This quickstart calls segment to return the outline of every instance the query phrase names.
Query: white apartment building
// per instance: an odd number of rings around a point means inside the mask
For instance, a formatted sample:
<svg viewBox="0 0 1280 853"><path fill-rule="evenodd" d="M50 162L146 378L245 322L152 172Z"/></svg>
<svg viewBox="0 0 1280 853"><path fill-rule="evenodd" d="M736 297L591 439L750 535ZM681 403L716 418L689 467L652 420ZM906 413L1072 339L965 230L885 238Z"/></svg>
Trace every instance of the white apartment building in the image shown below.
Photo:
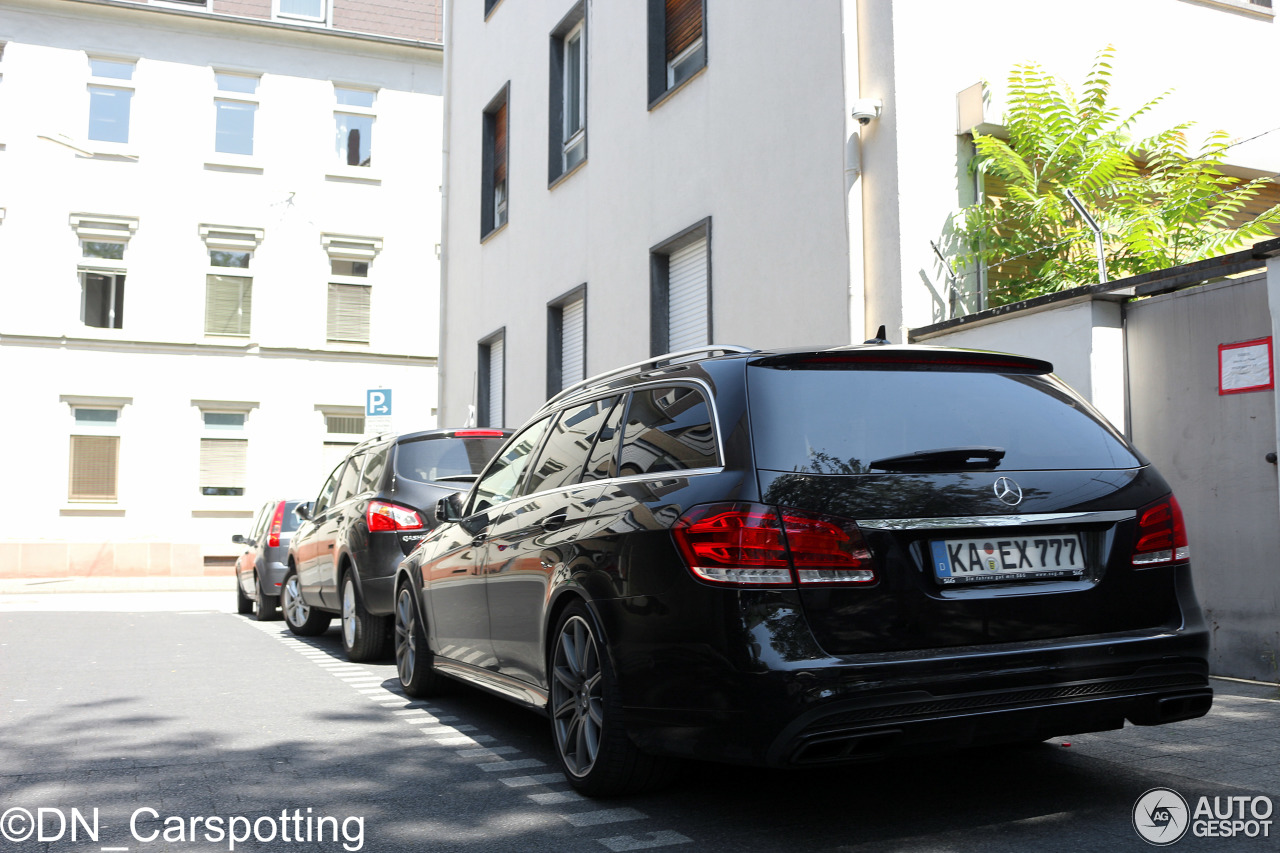
<svg viewBox="0 0 1280 853"><path fill-rule="evenodd" d="M716 342L761 347L861 343L883 323L894 342L906 341L908 330L951 317L953 299L972 300L980 279L967 274L953 284L933 245L942 245L952 215L981 191L969 171L973 129L1000 123L1003 83L1015 62L1037 62L1066 81L1081 81L1101 48L1116 47L1114 103L1124 110L1171 89L1134 135L1194 120L1205 133L1223 127L1242 138L1231 157L1243 177L1280 172L1280 123L1250 81L1266 80L1280 40L1269 0L1091 0L1053 8L1009 0L801 0L782 4L760 0L541 0L447 1L446 6L446 146L440 416L454 422L474 412L478 423L518 425L550 394L575 379L664 352ZM1088 377L1064 376L1088 389Z"/></svg>
<svg viewBox="0 0 1280 853"><path fill-rule="evenodd" d="M379 431L431 428L437 423L438 261L443 72L439 5L431 0L7 0L0 7L0 367L9 486L0 500L0 576L221 573L242 548L231 543L266 499L313 497L334 463L356 442ZM366 405L376 389L381 407L366 420Z"/></svg>

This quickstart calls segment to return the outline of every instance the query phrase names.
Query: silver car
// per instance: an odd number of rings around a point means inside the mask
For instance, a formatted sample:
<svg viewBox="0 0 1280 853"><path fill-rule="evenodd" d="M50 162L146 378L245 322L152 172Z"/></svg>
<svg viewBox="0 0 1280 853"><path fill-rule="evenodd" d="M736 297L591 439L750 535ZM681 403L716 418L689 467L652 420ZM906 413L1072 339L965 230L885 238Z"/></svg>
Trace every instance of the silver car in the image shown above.
<svg viewBox="0 0 1280 853"><path fill-rule="evenodd" d="M299 517L294 513L301 500L272 500L263 505L256 517L250 535L235 534L232 538L233 542L246 546L246 550L237 561L236 572L237 612L245 615L254 613L258 622L277 619L281 585L287 568L287 557L291 534L299 527Z"/></svg>

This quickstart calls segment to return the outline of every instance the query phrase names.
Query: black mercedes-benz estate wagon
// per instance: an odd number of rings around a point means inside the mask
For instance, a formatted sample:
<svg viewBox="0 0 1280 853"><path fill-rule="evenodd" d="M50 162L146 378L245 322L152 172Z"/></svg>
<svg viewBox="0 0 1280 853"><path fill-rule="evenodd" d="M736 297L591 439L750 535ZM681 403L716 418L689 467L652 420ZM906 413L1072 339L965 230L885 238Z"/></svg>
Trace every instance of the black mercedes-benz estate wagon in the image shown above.
<svg viewBox="0 0 1280 853"><path fill-rule="evenodd" d="M441 523L401 565L395 580L395 645L400 680L409 694L428 695L445 674L546 712L564 774L579 791L596 796L634 791L660 782L681 757L770 766L811 766L870 759L905 751L1038 741L1051 736L1172 722L1205 715L1213 702L1207 676L1208 634L1195 598L1182 514L1166 480L1110 424L1052 374L1050 363L1017 356L916 346L868 345L821 350L745 351L730 347L667 356L587 380L555 397L507 442L469 490L440 502Z"/></svg>

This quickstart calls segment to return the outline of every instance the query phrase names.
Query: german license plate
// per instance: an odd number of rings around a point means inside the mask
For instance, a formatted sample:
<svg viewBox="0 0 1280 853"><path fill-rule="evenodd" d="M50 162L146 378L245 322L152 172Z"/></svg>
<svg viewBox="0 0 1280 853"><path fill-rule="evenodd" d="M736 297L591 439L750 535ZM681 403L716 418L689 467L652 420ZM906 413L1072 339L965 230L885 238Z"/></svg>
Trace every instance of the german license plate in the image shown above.
<svg viewBox="0 0 1280 853"><path fill-rule="evenodd" d="M1055 534L1029 537L997 537L970 539L936 540L929 542L934 574L942 584L1074 578L1082 576L1086 567L1081 539L1078 534Z"/></svg>

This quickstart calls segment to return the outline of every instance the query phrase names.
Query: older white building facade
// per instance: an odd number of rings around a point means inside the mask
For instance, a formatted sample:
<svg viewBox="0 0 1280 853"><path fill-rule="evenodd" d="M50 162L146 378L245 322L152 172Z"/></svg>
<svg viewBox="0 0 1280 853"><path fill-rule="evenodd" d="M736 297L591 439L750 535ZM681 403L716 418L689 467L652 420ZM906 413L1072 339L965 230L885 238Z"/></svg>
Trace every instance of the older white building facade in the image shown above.
<svg viewBox="0 0 1280 853"><path fill-rule="evenodd" d="M1068 81L1081 81L1099 49L1116 47L1114 103L1124 110L1172 89L1134 136L1192 119L1204 133L1222 127L1241 137L1230 158L1247 177L1280 172L1280 134L1247 80L1264 79L1279 40L1270 3L1241 0L1093 0L1047 11L1010 0L808 0L784 5L756 0L522 1L447 2L446 148L441 416L518 425L553 391L575 379L656 354L712 342L760 347L860 343L883 323L893 341L906 341L908 330L951 316L951 289L973 294L979 284L963 275L955 282L932 247L943 243L952 214L978 196L970 171L973 127L1000 122L1003 82L1014 63L1034 61Z"/></svg>
<svg viewBox="0 0 1280 853"><path fill-rule="evenodd" d="M311 497L344 450L374 431L428 428L435 425L440 162L443 78L439 8L432 2L304 0L147 3L106 0L13 0L0 7L0 286L0 362L12 483L0 503L0 571L9 576L187 574L226 571L225 560L243 550L231 543L267 499ZM366 419L371 390L384 407Z"/></svg>

